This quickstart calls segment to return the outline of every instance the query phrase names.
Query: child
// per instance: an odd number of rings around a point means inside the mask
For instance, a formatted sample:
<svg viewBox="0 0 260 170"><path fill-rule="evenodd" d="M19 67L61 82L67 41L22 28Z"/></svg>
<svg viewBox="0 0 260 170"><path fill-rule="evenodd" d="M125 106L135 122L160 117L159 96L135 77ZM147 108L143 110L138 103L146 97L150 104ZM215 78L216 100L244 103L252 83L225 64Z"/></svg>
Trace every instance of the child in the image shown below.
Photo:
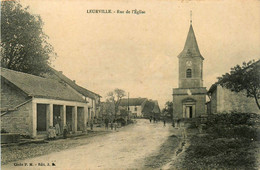
<svg viewBox="0 0 260 170"><path fill-rule="evenodd" d="M55 128L51 126L49 126L48 131L48 139L52 140L56 138Z"/></svg>

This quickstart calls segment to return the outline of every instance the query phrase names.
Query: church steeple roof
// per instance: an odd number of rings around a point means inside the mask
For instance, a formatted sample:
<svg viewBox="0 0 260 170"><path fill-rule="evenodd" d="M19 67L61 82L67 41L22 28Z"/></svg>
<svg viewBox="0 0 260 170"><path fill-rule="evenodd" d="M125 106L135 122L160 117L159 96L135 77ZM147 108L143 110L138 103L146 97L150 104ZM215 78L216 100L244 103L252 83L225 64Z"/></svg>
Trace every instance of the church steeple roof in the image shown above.
<svg viewBox="0 0 260 170"><path fill-rule="evenodd" d="M187 38L185 44L183 51L180 53L178 57L180 58L181 57L202 57L200 58L204 59L200 53L198 45L196 39L194 31L192 26L192 22L191 22Z"/></svg>

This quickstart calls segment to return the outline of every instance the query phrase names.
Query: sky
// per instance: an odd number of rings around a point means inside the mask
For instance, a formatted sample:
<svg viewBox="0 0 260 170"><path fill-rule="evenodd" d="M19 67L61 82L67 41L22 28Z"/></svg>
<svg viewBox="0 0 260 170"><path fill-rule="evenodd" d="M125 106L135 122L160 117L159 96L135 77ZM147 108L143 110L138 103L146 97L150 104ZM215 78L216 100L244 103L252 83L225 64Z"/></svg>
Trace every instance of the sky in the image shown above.
<svg viewBox="0 0 260 170"><path fill-rule="evenodd" d="M246 61L260 58L260 1L253 0L245 1L218 1L214 0L206 1L140 0L123 0L119 1L113 0L52 0L21 0L21 4L30 6L31 13L41 16L44 23L43 30L49 37L49 43L53 45L57 57L52 59L52 66L82 86L101 95L104 102L108 92L116 88L122 89L129 93L131 97L144 97L158 101L161 109L167 101L172 101L172 89L178 87L178 54L183 50L190 23L190 13L192 9L192 23L201 54L204 58L204 87L208 88L217 81L217 77L229 71L231 67ZM87 13L90 9L111 9L113 14ZM117 10L124 11L129 10L131 13L134 9L145 11L145 14L118 14Z"/></svg>

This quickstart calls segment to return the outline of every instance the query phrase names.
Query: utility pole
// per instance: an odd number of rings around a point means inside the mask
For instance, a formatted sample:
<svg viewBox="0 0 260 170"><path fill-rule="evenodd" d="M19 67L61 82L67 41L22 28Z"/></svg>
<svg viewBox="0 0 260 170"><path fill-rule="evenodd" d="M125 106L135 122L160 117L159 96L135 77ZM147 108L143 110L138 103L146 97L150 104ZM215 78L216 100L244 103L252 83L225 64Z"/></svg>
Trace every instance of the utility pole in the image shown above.
<svg viewBox="0 0 260 170"><path fill-rule="evenodd" d="M129 104L129 91L128 94L128 106L127 111L128 109L128 115L130 119L130 117Z"/></svg>

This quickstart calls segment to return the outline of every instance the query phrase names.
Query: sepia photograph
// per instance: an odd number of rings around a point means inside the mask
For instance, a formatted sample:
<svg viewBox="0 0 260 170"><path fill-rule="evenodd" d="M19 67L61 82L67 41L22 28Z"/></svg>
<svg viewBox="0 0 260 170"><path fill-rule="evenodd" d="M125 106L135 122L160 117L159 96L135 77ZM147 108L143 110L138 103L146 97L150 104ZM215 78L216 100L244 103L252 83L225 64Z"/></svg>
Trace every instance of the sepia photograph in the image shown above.
<svg viewBox="0 0 260 170"><path fill-rule="evenodd" d="M190 170L213 169L235 169L256 170L260 169L260 0L232 0L228 1L214 0L60 0L3 0L0 2L1 10L1 58L1 93L0 97L1 111L1 170L8 170L137 170Z"/></svg>

